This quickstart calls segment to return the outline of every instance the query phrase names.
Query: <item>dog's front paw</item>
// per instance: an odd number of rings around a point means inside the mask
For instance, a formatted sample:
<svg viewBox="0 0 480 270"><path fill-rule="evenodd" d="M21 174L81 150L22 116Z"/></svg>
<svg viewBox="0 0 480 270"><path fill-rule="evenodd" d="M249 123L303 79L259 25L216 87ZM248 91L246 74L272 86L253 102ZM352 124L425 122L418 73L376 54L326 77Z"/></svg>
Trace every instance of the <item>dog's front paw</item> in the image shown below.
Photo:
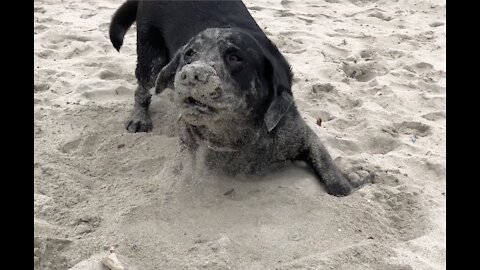
<svg viewBox="0 0 480 270"><path fill-rule="evenodd" d="M333 181L330 182L326 185L327 193L331 195L338 196L346 196L350 194L354 191L369 183L373 183L374 179L374 173L364 170L360 168L361 169L356 169L347 175L343 174L344 175L339 176Z"/></svg>
<svg viewBox="0 0 480 270"><path fill-rule="evenodd" d="M374 173L363 169L364 168L359 168L352 170L352 172L348 174L347 178L352 186L353 187L355 188L359 188L369 183L373 183L375 178L375 177Z"/></svg>
<svg viewBox="0 0 480 270"><path fill-rule="evenodd" d="M345 178L340 181L336 181L331 183L326 184L326 189L328 194L339 197L350 195L354 188L350 185L350 184L346 178L345 180Z"/></svg>
<svg viewBox="0 0 480 270"><path fill-rule="evenodd" d="M125 126L128 132L132 133L141 132L149 132L151 131L153 127L151 119L147 116L142 116L144 117L132 117L126 122Z"/></svg>

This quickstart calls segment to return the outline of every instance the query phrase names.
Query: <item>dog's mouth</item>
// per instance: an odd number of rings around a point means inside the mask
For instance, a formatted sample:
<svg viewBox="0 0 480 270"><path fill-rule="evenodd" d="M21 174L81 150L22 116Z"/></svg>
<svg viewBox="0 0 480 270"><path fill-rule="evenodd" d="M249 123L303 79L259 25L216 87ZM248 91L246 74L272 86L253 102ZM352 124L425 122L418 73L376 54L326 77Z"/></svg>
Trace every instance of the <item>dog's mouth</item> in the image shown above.
<svg viewBox="0 0 480 270"><path fill-rule="evenodd" d="M207 105L192 97L188 97L184 99L184 104L190 108L193 108L200 112L205 113L211 113L216 111L216 109L208 105Z"/></svg>

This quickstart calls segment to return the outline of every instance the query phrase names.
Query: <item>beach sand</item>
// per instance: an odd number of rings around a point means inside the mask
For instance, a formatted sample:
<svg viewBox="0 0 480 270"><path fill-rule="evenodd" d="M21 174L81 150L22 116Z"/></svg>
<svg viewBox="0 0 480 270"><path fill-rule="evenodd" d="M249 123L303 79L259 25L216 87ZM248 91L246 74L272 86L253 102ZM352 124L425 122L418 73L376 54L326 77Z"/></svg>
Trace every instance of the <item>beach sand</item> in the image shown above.
<svg viewBox="0 0 480 270"><path fill-rule="evenodd" d="M136 80L134 74L136 62L136 25L128 31L120 54L113 48L108 37L110 18L123 1L37 0L34 4L34 144L35 269L97 269L99 259L113 246L120 259L138 269L403 269L445 269L446 253L446 1L352 1L342 0L306 1L250 0L245 3L258 23L284 54L292 66L295 74L293 92L299 111L320 137L339 164L363 166L377 173L377 183L366 186L349 196L340 198L328 195L322 185L309 169L297 164L290 164L263 177L235 178L200 174L186 181L178 171L178 141L172 123L177 116L167 93L153 97L151 109L154 121L154 132L132 134L125 132L124 123L132 108ZM321 127L315 124L318 118L322 119Z"/></svg>

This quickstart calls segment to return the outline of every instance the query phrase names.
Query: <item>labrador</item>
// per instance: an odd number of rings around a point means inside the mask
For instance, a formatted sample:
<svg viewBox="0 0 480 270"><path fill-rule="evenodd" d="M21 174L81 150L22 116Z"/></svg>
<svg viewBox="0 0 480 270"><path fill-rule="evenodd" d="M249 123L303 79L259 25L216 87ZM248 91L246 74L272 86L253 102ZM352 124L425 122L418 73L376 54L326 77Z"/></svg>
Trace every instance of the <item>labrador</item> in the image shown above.
<svg viewBox="0 0 480 270"><path fill-rule="evenodd" d="M291 89L293 75L291 67L275 45L269 39L257 24L242 1L136 1L128 0L113 15L109 33L112 44L118 51L122 47L124 35L135 20L137 24L137 62L136 75L138 86L135 92L134 107L125 128L130 132L149 132L152 128L149 107L151 98L150 89L154 87L157 94L167 88L174 89L174 102L180 111L181 145L194 156L202 148L207 167L231 174L244 173L250 174L259 173L275 164L290 160L301 160L310 165L324 184L328 193L337 196L344 196L374 180L374 173L357 171L347 175L338 168L315 132L306 124L296 108Z"/></svg>

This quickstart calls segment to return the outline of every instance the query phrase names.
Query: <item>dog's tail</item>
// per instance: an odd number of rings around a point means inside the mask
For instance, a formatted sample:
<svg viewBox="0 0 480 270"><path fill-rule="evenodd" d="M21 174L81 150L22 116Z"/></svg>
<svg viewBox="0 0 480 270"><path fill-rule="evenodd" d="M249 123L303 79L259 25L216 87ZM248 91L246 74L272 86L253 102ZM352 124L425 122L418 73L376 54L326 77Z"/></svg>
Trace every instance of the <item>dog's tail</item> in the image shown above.
<svg viewBox="0 0 480 270"><path fill-rule="evenodd" d="M112 18L109 31L109 35L113 46L119 51L123 43L124 36L129 28L135 21L137 12L138 0L127 0L115 13Z"/></svg>

